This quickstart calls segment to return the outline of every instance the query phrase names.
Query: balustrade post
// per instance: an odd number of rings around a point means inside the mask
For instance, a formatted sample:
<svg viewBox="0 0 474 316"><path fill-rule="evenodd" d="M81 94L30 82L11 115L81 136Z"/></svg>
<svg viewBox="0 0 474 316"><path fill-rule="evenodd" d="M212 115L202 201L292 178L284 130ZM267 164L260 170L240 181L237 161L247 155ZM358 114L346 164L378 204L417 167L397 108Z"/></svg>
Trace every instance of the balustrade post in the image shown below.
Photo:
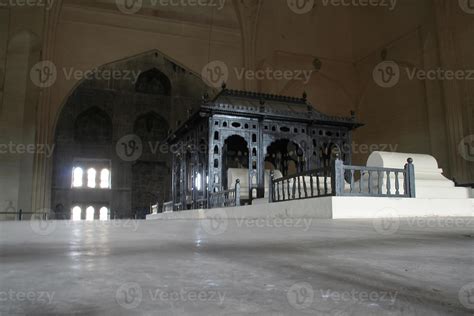
<svg viewBox="0 0 474 316"><path fill-rule="evenodd" d="M344 166L342 161L338 158L336 158L332 163L331 186L332 192L331 192L333 196L339 196L343 195L344 191Z"/></svg>
<svg viewBox="0 0 474 316"><path fill-rule="evenodd" d="M274 181L274 172L273 169L270 173L270 175L268 187L269 203L272 203L273 201L274 187L273 189Z"/></svg>
<svg viewBox="0 0 474 316"><path fill-rule="evenodd" d="M241 202L240 201L240 179L238 179L236 180L235 189L235 206L240 206Z"/></svg>
<svg viewBox="0 0 474 316"><path fill-rule="evenodd" d="M415 173L414 168L413 161L412 157L407 159L407 163L405 166L405 170L406 178L404 183L405 193L406 194L411 198L415 198L416 196L415 183Z"/></svg>

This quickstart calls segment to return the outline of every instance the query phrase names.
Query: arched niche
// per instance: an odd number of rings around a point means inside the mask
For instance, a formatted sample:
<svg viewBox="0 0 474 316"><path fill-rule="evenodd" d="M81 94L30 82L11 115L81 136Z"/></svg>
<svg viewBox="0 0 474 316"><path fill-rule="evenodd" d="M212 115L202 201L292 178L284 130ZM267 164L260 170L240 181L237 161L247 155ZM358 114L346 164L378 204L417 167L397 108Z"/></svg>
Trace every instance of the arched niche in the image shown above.
<svg viewBox="0 0 474 316"><path fill-rule="evenodd" d="M225 187L227 184L227 170L230 168L245 169L249 169L249 146L246 140L241 136L237 135L233 135L225 139L223 148L222 149L222 183Z"/></svg>
<svg viewBox="0 0 474 316"><path fill-rule="evenodd" d="M169 129L169 125L166 119L165 119L160 115L155 112L151 111L144 114L138 116L134 123L133 129L135 134L141 138L142 142L159 142L164 141L167 135Z"/></svg>
<svg viewBox="0 0 474 316"><path fill-rule="evenodd" d="M168 77L158 69L154 68L144 72L139 76L137 81L135 87L136 92L141 93L157 95L170 96L171 94L171 83Z"/></svg>
<svg viewBox="0 0 474 316"><path fill-rule="evenodd" d="M112 133L113 131L112 122L109 116L106 112L101 109L97 107L91 107L80 114L75 121L74 126L74 139L76 143L100 143L98 144L110 143L112 140Z"/></svg>

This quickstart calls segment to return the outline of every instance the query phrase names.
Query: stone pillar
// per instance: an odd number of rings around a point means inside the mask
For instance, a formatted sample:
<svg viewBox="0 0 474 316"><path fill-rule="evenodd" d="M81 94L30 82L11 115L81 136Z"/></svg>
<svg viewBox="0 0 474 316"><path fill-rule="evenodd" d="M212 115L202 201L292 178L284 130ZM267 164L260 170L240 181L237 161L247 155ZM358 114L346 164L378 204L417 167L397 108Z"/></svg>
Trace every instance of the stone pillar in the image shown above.
<svg viewBox="0 0 474 316"><path fill-rule="evenodd" d="M460 181L467 181L468 169L468 161L461 156L458 150L458 146L460 142L464 137L462 99L459 80L443 80L441 83L443 92L446 122L447 136L447 149L451 170L450 174ZM458 47L455 36L455 10L459 10L458 1L444 0L434 0L437 26L441 68L445 70L454 70L463 69L463 65L458 64L459 56Z"/></svg>

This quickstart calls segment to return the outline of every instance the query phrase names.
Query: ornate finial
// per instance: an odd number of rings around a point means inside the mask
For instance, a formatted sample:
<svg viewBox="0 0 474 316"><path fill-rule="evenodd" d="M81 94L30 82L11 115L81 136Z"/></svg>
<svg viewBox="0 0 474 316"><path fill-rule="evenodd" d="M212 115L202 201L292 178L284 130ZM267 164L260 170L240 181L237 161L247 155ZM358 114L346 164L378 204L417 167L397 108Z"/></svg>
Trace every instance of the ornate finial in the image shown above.
<svg viewBox="0 0 474 316"><path fill-rule="evenodd" d="M223 82L222 85L222 90L226 90L227 86L225 82Z"/></svg>
<svg viewBox="0 0 474 316"><path fill-rule="evenodd" d="M407 161L410 165L411 164L413 163L413 159L412 158L408 158Z"/></svg>
<svg viewBox="0 0 474 316"><path fill-rule="evenodd" d="M305 102L307 99L307 95L306 91L304 91L302 97Z"/></svg>
<svg viewBox="0 0 474 316"><path fill-rule="evenodd" d="M237 178L236 183L240 183L240 179L238 179Z"/></svg>

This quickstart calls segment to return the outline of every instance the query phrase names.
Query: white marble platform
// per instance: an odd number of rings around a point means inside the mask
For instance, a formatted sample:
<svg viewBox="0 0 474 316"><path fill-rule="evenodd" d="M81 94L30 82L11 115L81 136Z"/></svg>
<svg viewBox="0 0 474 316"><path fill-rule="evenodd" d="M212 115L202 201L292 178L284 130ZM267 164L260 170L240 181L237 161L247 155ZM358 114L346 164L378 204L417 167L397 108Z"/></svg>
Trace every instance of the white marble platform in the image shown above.
<svg viewBox="0 0 474 316"><path fill-rule="evenodd" d="M151 214L147 216L147 220L177 219L203 219L215 217L216 212L232 219L245 218L265 218L270 217L293 218L347 219L385 218L394 217L474 217L474 199L465 199L401 198L359 197L323 197L285 202L273 203L261 203L257 201L254 205L228 208L219 208L208 210L204 209L157 214Z"/></svg>

